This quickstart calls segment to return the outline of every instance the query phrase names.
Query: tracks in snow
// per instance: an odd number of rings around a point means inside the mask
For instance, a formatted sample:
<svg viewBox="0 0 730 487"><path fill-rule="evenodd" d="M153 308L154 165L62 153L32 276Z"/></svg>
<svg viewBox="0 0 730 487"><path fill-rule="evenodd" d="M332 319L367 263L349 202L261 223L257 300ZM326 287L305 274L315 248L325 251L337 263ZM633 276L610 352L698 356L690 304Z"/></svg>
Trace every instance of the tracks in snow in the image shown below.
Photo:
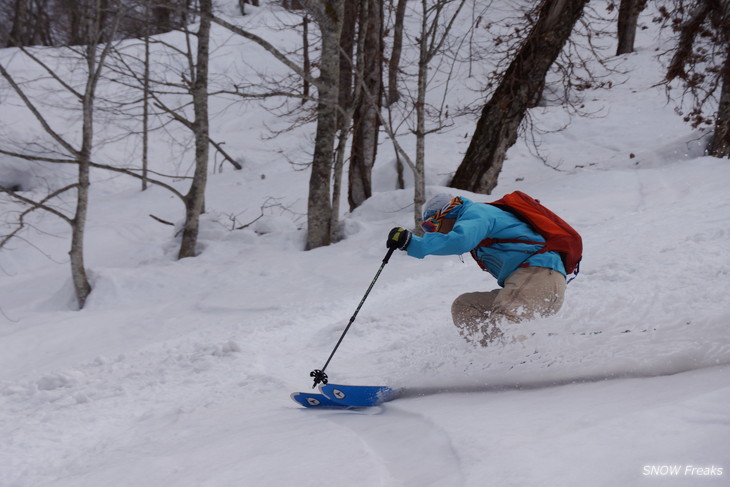
<svg viewBox="0 0 730 487"><path fill-rule="evenodd" d="M403 410L391 405L386 405L370 410L333 412L326 418L341 427L348 429L356 435L378 463L377 469L382 477L371 485L409 487L447 486L456 487L465 485L461 462L452 444L450 436L440 427L421 415Z"/></svg>

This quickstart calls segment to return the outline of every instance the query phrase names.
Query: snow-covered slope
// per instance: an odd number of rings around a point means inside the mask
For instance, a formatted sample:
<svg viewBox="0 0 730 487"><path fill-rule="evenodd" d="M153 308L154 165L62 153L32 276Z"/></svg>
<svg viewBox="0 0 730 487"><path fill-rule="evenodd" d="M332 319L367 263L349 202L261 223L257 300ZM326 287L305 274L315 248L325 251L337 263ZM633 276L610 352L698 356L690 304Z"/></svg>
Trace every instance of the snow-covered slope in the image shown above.
<svg viewBox="0 0 730 487"><path fill-rule="evenodd" d="M674 113L658 83L661 73L654 57L655 37L642 30L638 52L623 59L622 84L586 94L586 109L602 116L576 120L564 131L543 135L541 153L560 169L547 168L522 142L511 150L495 195L519 189L535 196L575 226L584 236L585 254L580 276L569 286L565 306L558 315L518 325L507 334L528 336L524 341L476 350L462 341L450 323L449 304L461 292L493 289L497 283L466 258L430 257L420 262L397 252L386 267L327 371L334 381L406 387L405 397L377 408L357 411L305 411L289 400L289 392L310 388L309 371L322 366L382 261L388 229L411 223L411 190L393 191L392 151L384 142L375 176L376 194L355 212L343 216L346 240L326 248L303 252L307 172L291 169L285 156L307 147L305 128L272 140L261 140L256 131L230 141L231 150L246 157L243 171L212 174L199 258L175 261L176 245L171 229L147 217L149 213L177 222L182 216L180 204L158 188L141 193L132 184L96 185L86 247L94 290L84 311L73 311L66 256L66 231L60 223L27 245L20 241L0 256L0 486L264 486L337 484L351 486L509 486L726 485L730 471L730 332L730 164L702 156L699 139ZM444 176L455 169L474 121L461 119L457 128L428 140L429 192L443 191ZM215 123L224 133L272 116L248 112L224 112ZM282 204L246 230L230 231L231 216L244 223L254 219L268 196ZM543 108L534 116L548 124L561 116L558 108ZM494 198L467 194L480 202Z"/></svg>

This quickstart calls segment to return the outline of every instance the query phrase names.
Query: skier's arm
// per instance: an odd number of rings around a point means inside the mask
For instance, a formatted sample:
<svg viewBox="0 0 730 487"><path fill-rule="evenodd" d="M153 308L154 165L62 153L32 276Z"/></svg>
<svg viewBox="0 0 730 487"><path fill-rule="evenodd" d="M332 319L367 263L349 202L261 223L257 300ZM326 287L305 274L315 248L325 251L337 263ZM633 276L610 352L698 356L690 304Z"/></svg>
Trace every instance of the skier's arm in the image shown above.
<svg viewBox="0 0 730 487"><path fill-rule="evenodd" d="M408 255L419 258L423 258L427 255L459 255L471 251L485 238L490 229L491 221L484 218L460 218L449 233L445 234L437 233L428 233L421 237L413 236L407 248Z"/></svg>

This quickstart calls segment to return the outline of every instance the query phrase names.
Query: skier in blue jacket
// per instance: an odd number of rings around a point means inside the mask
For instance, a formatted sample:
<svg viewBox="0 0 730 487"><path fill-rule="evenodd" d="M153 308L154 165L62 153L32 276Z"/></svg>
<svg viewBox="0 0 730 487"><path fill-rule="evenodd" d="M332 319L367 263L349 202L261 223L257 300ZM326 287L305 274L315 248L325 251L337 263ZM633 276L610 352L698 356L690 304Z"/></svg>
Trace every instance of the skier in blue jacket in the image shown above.
<svg viewBox="0 0 730 487"><path fill-rule="evenodd" d="M428 255L457 255L470 252L480 266L494 276L501 288L486 292L473 292L460 295L452 304L452 318L460 333L466 340L485 346L503 337L503 325L556 313L562 305L566 285L565 268L559 255L554 252L535 253L542 247L534 244L510 243L498 243L488 246L480 244L487 238L510 240L518 239L533 242L544 242L544 238L533 230L530 226L509 212L492 205L476 203L466 198L441 193L431 198L424 206L422 227L426 233L421 238L401 227L392 228L387 239L387 247L405 250L411 257L422 258Z"/></svg>

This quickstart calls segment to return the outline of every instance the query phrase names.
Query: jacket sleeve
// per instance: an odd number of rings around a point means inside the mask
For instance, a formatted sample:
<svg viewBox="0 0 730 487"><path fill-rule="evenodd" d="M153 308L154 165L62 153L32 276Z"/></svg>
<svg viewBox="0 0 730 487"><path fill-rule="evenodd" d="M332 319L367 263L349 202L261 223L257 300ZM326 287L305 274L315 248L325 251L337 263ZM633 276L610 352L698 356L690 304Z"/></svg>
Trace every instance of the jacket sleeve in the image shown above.
<svg viewBox="0 0 730 487"><path fill-rule="evenodd" d="M434 233L429 233L421 237L414 236L407 250L408 255L419 258L423 258L427 255L458 255L469 252L476 247L488 234L493 224L492 220L471 212L465 212L457 221L452 230L448 234Z"/></svg>

